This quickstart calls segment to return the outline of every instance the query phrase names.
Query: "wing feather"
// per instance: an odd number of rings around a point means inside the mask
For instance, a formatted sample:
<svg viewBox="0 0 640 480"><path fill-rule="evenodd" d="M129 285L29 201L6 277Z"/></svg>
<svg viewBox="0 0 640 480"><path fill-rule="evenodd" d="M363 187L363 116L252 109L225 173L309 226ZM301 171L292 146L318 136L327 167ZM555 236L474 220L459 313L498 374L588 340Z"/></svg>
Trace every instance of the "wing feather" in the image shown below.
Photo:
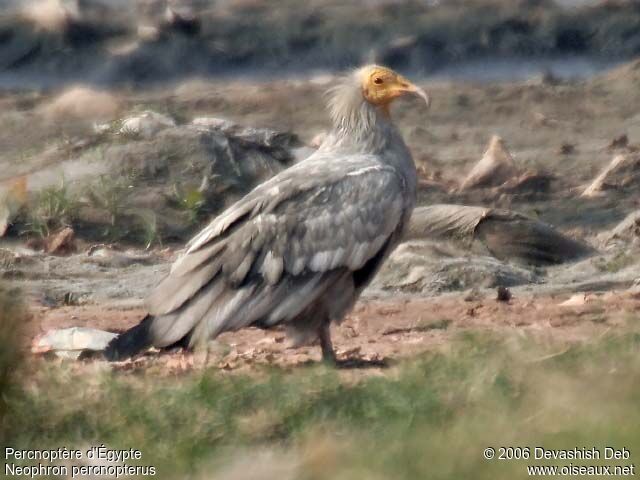
<svg viewBox="0 0 640 480"><path fill-rule="evenodd" d="M220 272L221 266L220 262L213 258L210 263L203 263L197 269L190 271L188 275L181 275L169 274L153 291L146 300L146 306L149 313L154 316L167 314L178 309L189 300L215 277Z"/></svg>

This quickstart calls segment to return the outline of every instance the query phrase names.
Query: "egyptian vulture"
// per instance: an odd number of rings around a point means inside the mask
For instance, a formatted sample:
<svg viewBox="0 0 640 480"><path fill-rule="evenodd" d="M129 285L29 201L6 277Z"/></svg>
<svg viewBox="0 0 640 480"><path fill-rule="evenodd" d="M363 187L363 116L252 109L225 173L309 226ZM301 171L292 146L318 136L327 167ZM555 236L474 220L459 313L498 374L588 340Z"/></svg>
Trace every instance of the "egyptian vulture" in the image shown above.
<svg viewBox="0 0 640 480"><path fill-rule="evenodd" d="M148 314L141 322L112 341L104 352L108 360L124 360L149 347L163 348L180 345L189 348L202 344L224 332L251 326L268 328L283 324L298 344L319 339L324 361L336 362L330 335L330 323L341 321L399 241L414 208L416 193L416 171L410 152L390 118L389 107L394 98L415 94L429 104L429 98L425 92L389 68L374 65L361 68L340 80L329 91L329 109L334 128L314 154L261 184L217 217L188 243L185 252L173 264L170 272L147 298Z"/></svg>

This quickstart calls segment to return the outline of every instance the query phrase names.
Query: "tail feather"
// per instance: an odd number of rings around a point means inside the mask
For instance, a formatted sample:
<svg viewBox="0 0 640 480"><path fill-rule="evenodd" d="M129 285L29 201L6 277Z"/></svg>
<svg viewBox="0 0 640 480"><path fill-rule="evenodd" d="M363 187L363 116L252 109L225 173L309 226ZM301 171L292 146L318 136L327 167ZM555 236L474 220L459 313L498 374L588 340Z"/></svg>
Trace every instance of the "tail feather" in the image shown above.
<svg viewBox="0 0 640 480"><path fill-rule="evenodd" d="M120 361L125 360L152 346L150 328L154 317L147 315L139 324L133 327L112 340L107 346L104 351L105 358L110 361Z"/></svg>

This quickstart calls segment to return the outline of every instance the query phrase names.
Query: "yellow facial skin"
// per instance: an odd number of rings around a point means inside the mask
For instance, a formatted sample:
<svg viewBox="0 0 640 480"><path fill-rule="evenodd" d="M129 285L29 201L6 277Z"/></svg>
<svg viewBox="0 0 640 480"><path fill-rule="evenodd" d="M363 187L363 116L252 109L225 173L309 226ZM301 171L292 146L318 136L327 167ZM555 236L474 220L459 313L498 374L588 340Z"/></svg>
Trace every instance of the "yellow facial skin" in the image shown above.
<svg viewBox="0 0 640 480"><path fill-rule="evenodd" d="M407 79L390 69L376 65L376 66L365 67L361 73L363 94L366 100L373 105L379 106L386 110L393 100L405 95L415 95L423 99L429 108L430 100L427 94L420 88L411 83Z"/></svg>

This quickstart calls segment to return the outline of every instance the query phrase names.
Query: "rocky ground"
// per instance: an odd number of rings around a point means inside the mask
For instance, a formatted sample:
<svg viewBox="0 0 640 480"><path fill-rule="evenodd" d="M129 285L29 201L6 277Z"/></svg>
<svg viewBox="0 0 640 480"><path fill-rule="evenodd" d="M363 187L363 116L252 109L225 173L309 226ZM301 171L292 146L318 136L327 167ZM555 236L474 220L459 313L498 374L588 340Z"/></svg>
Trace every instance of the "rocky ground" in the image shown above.
<svg viewBox="0 0 640 480"><path fill-rule="evenodd" d="M419 204L446 210L418 209L408 241L399 247L346 322L336 329L338 350L365 360L390 361L444 344L449 336L480 329L517 329L576 343L633 320L638 303L634 288L640 266L636 224L640 84L640 64L636 61L584 81L564 81L546 76L520 83L477 84L425 82L434 102L431 112L404 101L393 112L412 150L421 175ZM58 327L83 326L119 331L135 323L143 315L142 300L164 274L186 240L210 218L255 184L312 152L328 125L322 96L335 77L323 74L306 80L234 81L201 79L149 90L96 90L88 86L47 93L3 93L0 136L5 147L0 155L4 223L0 259L1 276L26 292L33 310L27 340ZM288 350L280 332L269 334L251 330L221 337L217 361L233 369L253 362L300 363L318 357L314 349ZM497 302L498 288L508 288L512 300ZM450 216L447 204L480 206L480 209L458 209Z"/></svg>

